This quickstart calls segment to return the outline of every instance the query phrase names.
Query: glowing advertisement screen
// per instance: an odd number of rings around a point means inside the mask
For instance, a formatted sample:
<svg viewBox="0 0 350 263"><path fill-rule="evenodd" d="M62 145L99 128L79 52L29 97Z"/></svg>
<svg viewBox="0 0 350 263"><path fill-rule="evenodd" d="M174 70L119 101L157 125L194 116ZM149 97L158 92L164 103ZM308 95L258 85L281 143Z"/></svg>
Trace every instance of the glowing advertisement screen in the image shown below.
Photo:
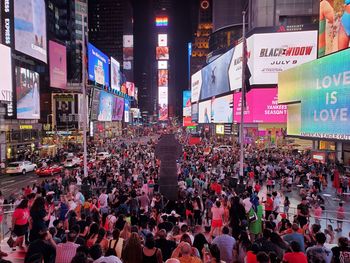
<svg viewBox="0 0 350 263"><path fill-rule="evenodd" d="M349 119L350 103L350 74L349 65L350 49L347 49L306 64L299 67L281 73L279 77L279 89L281 92L279 99L279 103L297 102L301 102L301 121L300 136L335 139L350 140L350 123Z"/></svg>
<svg viewBox="0 0 350 263"><path fill-rule="evenodd" d="M199 107L198 103L193 104L192 102L191 109L191 116L193 121L198 121L199 117Z"/></svg>
<svg viewBox="0 0 350 263"><path fill-rule="evenodd" d="M201 123L211 123L212 121L211 113L212 109L211 107L212 105L211 100L207 100L209 101L200 102L199 105L199 117L198 122Z"/></svg>
<svg viewBox="0 0 350 263"><path fill-rule="evenodd" d="M100 94L99 108L98 121L111 121L112 119L112 114L114 97L113 95L104 91L101 91Z"/></svg>
<svg viewBox="0 0 350 263"><path fill-rule="evenodd" d="M160 47L156 47L156 59L159 60L169 60L169 47L163 46L158 46Z"/></svg>
<svg viewBox="0 0 350 263"><path fill-rule="evenodd" d="M130 113L130 101L126 99L124 101L124 122L127 123L130 121L130 117L129 119Z"/></svg>
<svg viewBox="0 0 350 263"><path fill-rule="evenodd" d="M167 34L158 34L158 46L161 47L167 47L168 45L168 41Z"/></svg>
<svg viewBox="0 0 350 263"><path fill-rule="evenodd" d="M200 95L201 100L209 98L230 91L230 86L229 82L228 71L232 56L233 52L233 48L231 50L222 55L201 70L202 74L202 83Z"/></svg>
<svg viewBox="0 0 350 263"><path fill-rule="evenodd" d="M109 87L109 60L107 56L98 49L92 45L93 44L88 43L88 70L89 80L90 80L104 86Z"/></svg>
<svg viewBox="0 0 350 263"><path fill-rule="evenodd" d="M40 95L39 93L40 89L40 85L39 74L31 70L19 67L15 67L16 83L16 90L17 112L17 119L40 119Z"/></svg>
<svg viewBox="0 0 350 263"><path fill-rule="evenodd" d="M287 32L263 34L256 34L248 39L248 46L253 44L253 46L248 63L252 76L250 80L250 85L259 84L278 84L278 73L302 64L317 59L317 31L299 31L297 32Z"/></svg>
<svg viewBox="0 0 350 263"><path fill-rule="evenodd" d="M159 119L160 121L164 121L168 119L168 87L159 87L158 90L158 96L159 114Z"/></svg>
<svg viewBox="0 0 350 263"><path fill-rule="evenodd" d="M14 17L15 39L15 49L21 52L46 63L47 61L47 47L46 24L46 8L44 0L14 0Z"/></svg>
<svg viewBox="0 0 350 263"><path fill-rule="evenodd" d="M135 84L132 82L128 82L128 81L124 84L126 85L127 93L129 96L133 97L135 94Z"/></svg>
<svg viewBox="0 0 350 263"><path fill-rule="evenodd" d="M287 105L278 105L277 88L264 88L262 89L254 89L247 93L246 98L246 109L244 112L244 122L249 123L287 123ZM234 93L234 122L239 123L241 114L241 93Z"/></svg>
<svg viewBox="0 0 350 263"><path fill-rule="evenodd" d="M120 63L112 57L111 58L111 89L114 90L120 91Z"/></svg>
<svg viewBox="0 0 350 263"><path fill-rule="evenodd" d="M113 109L112 114L112 121L121 121L123 119L124 107L124 99L120 97L114 97Z"/></svg>
<svg viewBox="0 0 350 263"><path fill-rule="evenodd" d="M186 90L184 91L183 92L183 117L186 117L191 116L191 91L187 90Z"/></svg>
<svg viewBox="0 0 350 263"><path fill-rule="evenodd" d="M212 100L212 111L211 109L212 114L212 118L214 123L232 123L233 117L233 94L222 97L213 99Z"/></svg>
<svg viewBox="0 0 350 263"><path fill-rule="evenodd" d="M66 47L63 45L57 43L50 40L49 43L49 58L50 80L50 86L53 87L57 88L64 89L67 87L67 68L66 51Z"/></svg>
<svg viewBox="0 0 350 263"><path fill-rule="evenodd" d="M191 102L198 102L198 101L200 97L200 93L202 85L202 73L203 72L199 71L197 72L191 76Z"/></svg>
<svg viewBox="0 0 350 263"><path fill-rule="evenodd" d="M13 96L12 75L12 66L11 49L8 47L0 44L0 54L2 65L0 72L1 85L0 86L0 101L3 102L12 102Z"/></svg>
<svg viewBox="0 0 350 263"><path fill-rule="evenodd" d="M158 70L158 86L161 87L168 87L168 70Z"/></svg>
<svg viewBox="0 0 350 263"><path fill-rule="evenodd" d="M163 61L158 61L158 69L168 69L168 61L167 61L161 60Z"/></svg>
<svg viewBox="0 0 350 263"><path fill-rule="evenodd" d="M322 57L322 56L348 48L350 45L349 39L350 33L350 2L346 0L321 0L320 3L318 43L318 57Z"/></svg>

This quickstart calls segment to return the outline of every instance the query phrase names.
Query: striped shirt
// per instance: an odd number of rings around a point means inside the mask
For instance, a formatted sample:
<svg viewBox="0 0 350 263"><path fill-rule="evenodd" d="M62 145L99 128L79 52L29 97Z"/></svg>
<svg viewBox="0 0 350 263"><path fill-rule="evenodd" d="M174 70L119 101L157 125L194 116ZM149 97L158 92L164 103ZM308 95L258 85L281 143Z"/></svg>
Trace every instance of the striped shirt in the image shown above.
<svg viewBox="0 0 350 263"><path fill-rule="evenodd" d="M61 243L56 246L56 263L70 263L72 259L76 254L76 251L79 246L80 245L72 242L68 242L66 243Z"/></svg>

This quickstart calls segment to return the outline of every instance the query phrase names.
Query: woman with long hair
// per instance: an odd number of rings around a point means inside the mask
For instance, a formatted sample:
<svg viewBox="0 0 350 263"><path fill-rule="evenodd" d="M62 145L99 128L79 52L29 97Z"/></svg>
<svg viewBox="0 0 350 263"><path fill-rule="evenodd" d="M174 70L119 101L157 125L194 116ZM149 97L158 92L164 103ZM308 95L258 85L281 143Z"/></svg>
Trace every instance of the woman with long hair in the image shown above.
<svg viewBox="0 0 350 263"><path fill-rule="evenodd" d="M16 208L12 216L12 228L13 232L17 237L14 247L18 246L23 249L23 245L24 237L28 230L28 221L29 217L28 200L24 198Z"/></svg>
<svg viewBox="0 0 350 263"><path fill-rule="evenodd" d="M199 251L201 258L203 258L203 254L202 251L204 247L204 246L209 244L207 240L204 235L205 234L199 233L197 234L196 234L194 238L193 247L194 247Z"/></svg>
<svg viewBox="0 0 350 263"><path fill-rule="evenodd" d="M31 243L32 242L38 239L40 239L39 231L46 227L48 227L47 226L46 222L49 220L50 216L50 210L48 214L45 208L45 199L42 197L37 197L34 201L34 202L30 210L30 217L29 221L30 233L29 239Z"/></svg>
<svg viewBox="0 0 350 263"><path fill-rule="evenodd" d="M99 244L101 247L103 254L107 251L108 245L108 241L106 237L107 232L106 231L104 228L100 227L98 233L97 238L95 244Z"/></svg>
<svg viewBox="0 0 350 263"><path fill-rule="evenodd" d="M252 244L246 231L242 231L239 236L237 240L237 242L234 249L234 254L235 262L237 262L241 263L245 262L246 254L247 256L247 251L251 249Z"/></svg>
<svg viewBox="0 0 350 263"><path fill-rule="evenodd" d="M206 263L226 263L223 261L221 261L221 257L219 248L216 244L212 244L209 246L209 250L204 249L203 248L205 257L203 258L203 262Z"/></svg>
<svg viewBox="0 0 350 263"><path fill-rule="evenodd" d="M126 242L124 247L122 251L122 259L123 263L138 263L142 262L142 254L143 256L141 242L138 234L136 233L132 233L130 237Z"/></svg>
<svg viewBox="0 0 350 263"><path fill-rule="evenodd" d="M90 248L95 244L98 237L99 229L99 225L96 223L92 223L90 226L89 231L86 237L86 245L89 249Z"/></svg>
<svg viewBox="0 0 350 263"><path fill-rule="evenodd" d="M148 235L147 233L145 240L145 244L142 250L142 253L143 263L162 263L162 254L161 250L155 247L155 243L153 234L149 233Z"/></svg>
<svg viewBox="0 0 350 263"><path fill-rule="evenodd" d="M112 235L112 240L111 238L108 242L108 247L106 256L114 255L118 257L118 258L122 258L122 251L124 244L124 239L120 237L120 233L119 229L114 229ZM111 249L114 249L114 251L111 251ZM110 254L109 252L110 250Z"/></svg>
<svg viewBox="0 0 350 263"><path fill-rule="evenodd" d="M240 198L237 196L235 196L231 198L230 203L231 201L230 214L230 226L232 230L232 236L237 239L241 231L244 227L244 224L248 223L247 222L243 222L247 220L244 206L240 203Z"/></svg>

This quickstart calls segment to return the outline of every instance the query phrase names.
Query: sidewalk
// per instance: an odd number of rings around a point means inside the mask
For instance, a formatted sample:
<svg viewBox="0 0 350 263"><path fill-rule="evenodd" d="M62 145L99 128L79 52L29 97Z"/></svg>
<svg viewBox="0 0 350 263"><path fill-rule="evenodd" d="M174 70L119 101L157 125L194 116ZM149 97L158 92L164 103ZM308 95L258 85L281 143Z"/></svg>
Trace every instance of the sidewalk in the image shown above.
<svg viewBox="0 0 350 263"><path fill-rule="evenodd" d="M16 251L12 251L12 249L8 246L7 242L8 238L6 238L0 243L1 251L7 253L8 255L8 257L2 258L10 261L13 263L23 263L24 261L25 256L25 252L18 249Z"/></svg>

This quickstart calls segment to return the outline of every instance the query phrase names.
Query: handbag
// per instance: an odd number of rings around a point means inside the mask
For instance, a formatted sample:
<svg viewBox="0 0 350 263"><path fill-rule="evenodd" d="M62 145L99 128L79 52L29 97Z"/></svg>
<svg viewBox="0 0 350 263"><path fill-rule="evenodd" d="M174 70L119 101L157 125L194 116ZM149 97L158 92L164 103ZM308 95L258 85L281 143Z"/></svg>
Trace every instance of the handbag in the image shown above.
<svg viewBox="0 0 350 263"><path fill-rule="evenodd" d="M249 222L252 223L256 221L257 221L257 218L258 220L255 210L252 215L249 216Z"/></svg>
<svg viewBox="0 0 350 263"><path fill-rule="evenodd" d="M12 248L13 248L15 244L16 241L13 237L12 231L8 240L7 239L7 243L11 249Z"/></svg>

